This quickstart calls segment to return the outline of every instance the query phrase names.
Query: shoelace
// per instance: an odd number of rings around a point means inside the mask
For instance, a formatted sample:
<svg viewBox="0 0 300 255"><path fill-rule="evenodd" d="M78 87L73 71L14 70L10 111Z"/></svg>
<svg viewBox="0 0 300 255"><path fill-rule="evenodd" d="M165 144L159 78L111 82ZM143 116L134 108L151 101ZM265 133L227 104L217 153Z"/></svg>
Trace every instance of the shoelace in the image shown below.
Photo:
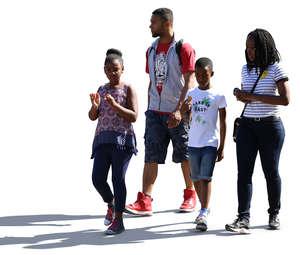
<svg viewBox="0 0 300 255"><path fill-rule="evenodd" d="M237 216L237 219L234 220L234 224L238 224L237 223L242 221L244 219L241 217Z"/></svg>
<svg viewBox="0 0 300 255"><path fill-rule="evenodd" d="M113 212L112 208L108 208L107 211L106 219L107 217L107 219L111 219L113 216Z"/></svg>
<svg viewBox="0 0 300 255"><path fill-rule="evenodd" d="M277 215L273 215L270 217L270 221L278 222L278 218Z"/></svg>

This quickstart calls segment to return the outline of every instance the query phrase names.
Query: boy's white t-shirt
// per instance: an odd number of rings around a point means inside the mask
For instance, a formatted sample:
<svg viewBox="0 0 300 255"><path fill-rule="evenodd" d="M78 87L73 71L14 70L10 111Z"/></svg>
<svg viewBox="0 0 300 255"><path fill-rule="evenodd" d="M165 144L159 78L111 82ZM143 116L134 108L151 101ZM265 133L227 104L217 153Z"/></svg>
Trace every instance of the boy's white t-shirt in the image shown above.
<svg viewBox="0 0 300 255"><path fill-rule="evenodd" d="M188 144L189 147L204 147L209 146L218 147L218 134L217 124L218 114L218 110L227 106L226 103L225 96L220 94L216 93L214 89L201 90L197 87L187 91L186 100L190 95L192 97L191 106L191 111L192 117L190 125Z"/></svg>

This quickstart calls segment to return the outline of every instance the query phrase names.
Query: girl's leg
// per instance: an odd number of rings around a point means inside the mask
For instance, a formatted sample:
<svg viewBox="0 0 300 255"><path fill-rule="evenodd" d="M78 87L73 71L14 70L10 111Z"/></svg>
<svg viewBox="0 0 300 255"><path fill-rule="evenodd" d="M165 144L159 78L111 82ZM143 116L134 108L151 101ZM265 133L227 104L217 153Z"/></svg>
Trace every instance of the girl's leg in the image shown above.
<svg viewBox="0 0 300 255"><path fill-rule="evenodd" d="M96 189L106 203L111 204L112 204L114 198L111 190L107 182L107 178L109 169L111 164L111 146L109 145L104 145L97 149L95 153L93 170L92 174L92 178L93 184Z"/></svg>
<svg viewBox="0 0 300 255"><path fill-rule="evenodd" d="M281 180L278 169L281 150L283 145L285 133L281 120L276 121L265 122L261 129L260 144L259 150L260 154L262 167L263 169L267 184L268 197L269 203L269 214L274 215L278 214L280 209L281 185Z"/></svg>
<svg viewBox="0 0 300 255"><path fill-rule="evenodd" d="M237 136L236 148L238 168L238 204L239 202L238 210L239 216L245 218L250 219L250 207L252 195L252 177L256 158L258 150L257 138L254 132L255 127L251 126L256 123L252 123L251 120L243 119L240 126Z"/></svg>
<svg viewBox="0 0 300 255"><path fill-rule="evenodd" d="M115 198L115 215L116 219L121 219L122 217L125 206L126 201L127 189L126 191L125 177L126 173L130 160L132 156L132 152L129 152L125 150L120 150L115 146L113 147L112 160L112 179Z"/></svg>

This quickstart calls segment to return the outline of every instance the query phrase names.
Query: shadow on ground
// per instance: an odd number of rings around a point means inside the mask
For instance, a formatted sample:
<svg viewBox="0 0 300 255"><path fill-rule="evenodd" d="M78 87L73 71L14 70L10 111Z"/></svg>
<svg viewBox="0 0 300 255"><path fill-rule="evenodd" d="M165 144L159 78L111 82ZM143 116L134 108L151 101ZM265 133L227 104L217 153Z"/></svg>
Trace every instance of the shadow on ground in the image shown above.
<svg viewBox="0 0 300 255"><path fill-rule="evenodd" d="M82 245L92 245L96 246L118 244L131 244L144 242L146 240L153 240L186 237L200 235L233 236L237 236L237 234L227 232L223 229L213 230L209 230L205 232L195 231L194 226L186 228L185 224L191 224L191 222L176 222L167 224L148 226L140 228L128 229L122 234L114 236L107 236L103 234L103 230L95 229L90 229L72 232L63 232L37 235L30 237L7 237L0 238L0 246L9 245L25 245L24 248L31 249L46 249L72 247ZM54 215L36 215L14 216L0 217L0 226L52 226L57 227L70 226L70 224L51 224L50 221L70 221L96 219L102 219L106 216L74 215L52 214ZM169 213L176 212L176 210L170 210L157 212L155 214L164 213ZM255 226L251 229L265 229L267 226ZM159 230L163 227L172 227L172 230ZM126 215L125 218L131 218L137 216ZM175 225L177 229L173 229Z"/></svg>

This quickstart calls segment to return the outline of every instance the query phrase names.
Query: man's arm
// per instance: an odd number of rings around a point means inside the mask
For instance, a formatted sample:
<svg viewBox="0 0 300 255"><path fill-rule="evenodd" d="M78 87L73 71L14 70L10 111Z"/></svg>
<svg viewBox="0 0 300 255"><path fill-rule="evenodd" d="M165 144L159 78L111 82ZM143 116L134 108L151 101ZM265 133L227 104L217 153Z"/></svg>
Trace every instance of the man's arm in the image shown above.
<svg viewBox="0 0 300 255"><path fill-rule="evenodd" d="M184 102L188 90L193 88L195 80L194 71L189 71L183 74L185 83L183 89L182 89L180 98L176 108L174 112L172 113L171 114L168 121L168 128L173 128L177 126L180 122L182 118L180 111L181 108Z"/></svg>

